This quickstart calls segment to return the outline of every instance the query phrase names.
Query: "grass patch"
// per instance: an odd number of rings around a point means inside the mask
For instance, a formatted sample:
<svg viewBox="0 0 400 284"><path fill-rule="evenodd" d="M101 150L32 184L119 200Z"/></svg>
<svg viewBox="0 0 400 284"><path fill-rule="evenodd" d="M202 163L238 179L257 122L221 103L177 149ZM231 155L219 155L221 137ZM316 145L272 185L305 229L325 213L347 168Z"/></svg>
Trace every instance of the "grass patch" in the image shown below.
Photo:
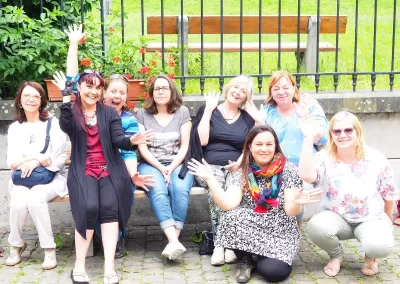
<svg viewBox="0 0 400 284"><path fill-rule="evenodd" d="M356 12L355 1L344 0L340 2L339 14L348 16L346 34L339 34L339 45L341 49L336 59L335 52L320 52L319 72L323 73L334 72L370 72L374 70L383 72L391 70L392 50L393 15L393 1L378 0L377 19L377 31L375 47L377 53L373 54L374 44L373 36L374 32L374 1L359 1L358 34L357 48L355 51L355 16ZM280 59L277 53L269 52L260 55L256 53L243 53L242 62L242 70L240 70L240 53L223 53L224 62L220 65L220 53L205 53L203 69L204 75L237 75L241 73L246 74L269 74L280 67L294 73L298 71L297 61L293 53L281 53ZM141 10L140 1L125 1L124 9L126 14L125 24L126 38L132 38L141 34ZM152 15L161 15L161 0L146 0L144 4L144 30L146 34L146 17ZM199 53L189 53L189 75L196 76L201 76L201 62ZM240 15L240 1L226 0L222 2L224 15ZM262 0L262 15L278 15L278 1L272 0ZM317 2L313 0L302 0L300 10L302 15L317 15ZM181 15L181 0L169 0L168 5L164 5L164 15ZM183 11L185 15L200 15L200 0L195 1L184 1ZM204 1L204 15L219 15L221 10L220 1ZM245 0L244 5L243 15L258 15L260 0ZM336 1L321 1L320 10L320 15L336 15L337 11ZM282 15L297 15L298 10L297 1L282 0ZM187 79L185 86L185 94L200 94L200 79ZM322 75L319 84L319 91L330 91L334 89L333 75ZM353 86L352 77L348 75L339 75L338 90L351 90ZM371 75L357 75L356 89L371 89ZM389 75L377 75L375 89L389 89ZM218 79L205 79L205 91L218 90L220 87ZM315 83L310 79L302 76L301 83L301 90L315 90ZM326 41L335 44L336 40L336 34L321 34L320 41ZM204 35L204 42L220 42L220 35ZM278 42L278 35L262 35L262 42ZM297 42L297 35L282 35L281 42ZM227 35L223 36L224 42L239 42L239 35ZM243 42L258 42L258 35L243 35ZM177 42L177 35L165 35L165 42ZM256 91L267 92L267 79L263 78L261 88ZM189 42L200 42L200 35L189 35ZM400 88L400 75L396 75L393 88ZM400 70L400 60L394 60L393 70ZM161 42L161 36L151 35L153 42ZM301 35L300 42L306 42L308 35ZM400 50L400 39L395 44L395 51ZM119 1L113 1L113 8L119 8ZM400 31L400 20L396 21L396 29ZM397 5L397 14L400 14L400 5ZM95 10L94 14L97 18L100 13ZM299 66L299 71L304 72L303 67ZM257 65L260 59L262 68ZM374 67L373 62L374 56L376 60Z"/></svg>
<svg viewBox="0 0 400 284"><path fill-rule="evenodd" d="M60 232L59 235L58 233L55 239L56 247L56 251L60 251L62 249L63 245L63 236Z"/></svg>

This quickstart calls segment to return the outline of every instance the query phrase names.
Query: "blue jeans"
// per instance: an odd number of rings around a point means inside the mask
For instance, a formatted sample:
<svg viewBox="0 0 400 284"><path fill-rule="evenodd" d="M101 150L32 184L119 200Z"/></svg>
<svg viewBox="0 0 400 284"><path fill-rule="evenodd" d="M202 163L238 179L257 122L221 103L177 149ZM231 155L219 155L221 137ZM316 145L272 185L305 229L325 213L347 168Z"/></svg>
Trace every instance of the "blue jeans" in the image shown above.
<svg viewBox="0 0 400 284"><path fill-rule="evenodd" d="M187 173L184 179L180 179L178 175L181 169L182 163L172 172L168 186L165 182L164 177L160 171L147 163L143 162L138 165L138 172L142 175L153 175L155 183L154 187L148 186L149 190L148 196L153 211L162 229L172 226L174 226L179 229L182 229L186 218L188 206L189 206L190 192L194 180L193 175Z"/></svg>
<svg viewBox="0 0 400 284"><path fill-rule="evenodd" d="M95 226L95 230L98 236L101 238L101 229L100 222L97 222ZM132 183L132 194L133 194L132 198L132 202L131 206L133 206L134 202L135 195L134 195L136 188L135 184ZM121 229L119 231L119 235L118 239L120 240L123 235L125 235L126 236L128 232L127 228L125 228L123 233Z"/></svg>

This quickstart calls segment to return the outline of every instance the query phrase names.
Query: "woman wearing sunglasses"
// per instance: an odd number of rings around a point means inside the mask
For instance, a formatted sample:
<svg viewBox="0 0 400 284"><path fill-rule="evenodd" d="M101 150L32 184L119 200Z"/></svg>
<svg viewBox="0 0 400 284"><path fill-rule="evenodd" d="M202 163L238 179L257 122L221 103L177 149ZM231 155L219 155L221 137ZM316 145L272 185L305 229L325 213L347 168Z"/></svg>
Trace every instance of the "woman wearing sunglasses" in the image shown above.
<svg viewBox="0 0 400 284"><path fill-rule="evenodd" d="M264 109L265 120L265 124L272 126L276 132L279 139L280 145L287 159L296 165L299 163L300 153L302 148L303 136L301 129L301 122L308 117L312 117L317 122L318 134L315 138L314 143L315 146L313 152L316 152L317 147L327 144L327 129L328 122L322 108L316 100L311 100L305 94L301 97L297 88L295 80L291 74L286 71L275 71L272 75L269 81L269 88L268 95ZM301 228L304 213L304 209L297 217L299 228ZM311 186L305 184L306 189Z"/></svg>
<svg viewBox="0 0 400 284"><path fill-rule="evenodd" d="M119 228L126 228L131 212L132 196L131 179L118 149L135 150L138 144L146 143L152 136L151 131L142 132L131 136L125 136L121 124L121 119L115 109L100 103L104 85L104 80L101 74L93 70L86 70L79 75L75 104L71 104L70 89L71 83L67 81L63 73L59 71L54 77L54 82L64 95L63 103L60 107L60 127L71 139L71 163L68 173L67 182L71 207L76 229L75 236L76 260L71 276L73 283L89 283L89 278L85 269L85 262L88 248L97 222L101 224L104 255L104 283L118 283L119 279L114 267L114 259L119 233ZM78 61L67 59L67 75L75 77ZM74 46L70 47L68 57L74 50Z"/></svg>
<svg viewBox="0 0 400 284"><path fill-rule="evenodd" d="M178 177L184 159L188 150L191 125L191 118L188 108L182 105L183 101L175 83L167 76L158 74L149 86L149 96L146 101L144 108L138 111L137 118L140 130L153 129L157 133L149 145L143 144L138 146L142 160L138 167L140 174L154 176L155 186L150 186L148 194L151 206L162 229L168 239L168 243L161 255L173 261L187 250L178 240L186 218L191 188L193 183L193 175L187 175L182 179Z"/></svg>
<svg viewBox="0 0 400 284"><path fill-rule="evenodd" d="M128 80L122 75L114 74L105 79L103 98L103 103L114 108L120 116L124 133L127 137L133 135L139 132L138 124L136 119L126 106L128 90ZM137 171L137 156L135 151L131 151L121 150L121 154L132 180L132 191L134 192L136 186L147 190L146 185L153 185L152 180L150 176L139 175ZM76 63L78 60L78 48L79 42L87 35L82 30L81 26L69 27L66 33L69 39L70 45L67 61L71 74L78 74L78 67ZM116 250L115 258L120 258L124 256L127 250L127 228L125 228L125 234L120 230L119 238ZM99 224L96 227L96 235L101 238L101 230ZM73 80L78 81L79 76L75 76ZM69 77L71 81L73 77ZM75 91L77 86L75 85Z"/></svg>
<svg viewBox="0 0 400 284"><path fill-rule="evenodd" d="M367 146L364 141L362 125L356 116L346 111L334 115L329 124L329 133L328 148L318 153L313 157L313 144L317 136L315 122L311 121L303 125L304 142L299 165L299 173L301 178L317 187L321 187L324 192L321 202L322 212L312 217L308 224L307 229L310 239L330 256L330 261L324 268L324 272L329 276L335 276L339 273L341 265L344 259L344 251L340 241L355 238L361 243L362 249L365 253L365 261L361 271L365 275L373 275L378 273L378 258L388 257L394 245L394 239L391 219L392 219L394 204L398 194L393 175L393 171L388 161L383 154Z"/></svg>

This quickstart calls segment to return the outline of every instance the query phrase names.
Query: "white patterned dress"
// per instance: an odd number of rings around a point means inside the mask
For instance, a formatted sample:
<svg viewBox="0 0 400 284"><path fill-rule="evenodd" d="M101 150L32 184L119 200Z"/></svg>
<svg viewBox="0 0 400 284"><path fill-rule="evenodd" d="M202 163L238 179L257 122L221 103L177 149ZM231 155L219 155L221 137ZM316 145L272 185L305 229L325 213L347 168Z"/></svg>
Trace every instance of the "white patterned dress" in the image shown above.
<svg viewBox="0 0 400 284"><path fill-rule="evenodd" d="M256 204L250 195L247 189L239 206L231 211L222 211L218 234L215 241L215 246L241 250L254 254L277 259L292 265L293 260L299 251L300 241L300 234L297 226L296 217L287 215L284 210L284 192L286 188L298 187L302 187L302 181L299 176L297 166L287 161L282 174L282 185L278 196L279 206L274 208L270 206L267 213L260 213L254 212ZM241 171L236 172L230 186L240 187ZM256 178L257 182L264 184L266 178Z"/></svg>

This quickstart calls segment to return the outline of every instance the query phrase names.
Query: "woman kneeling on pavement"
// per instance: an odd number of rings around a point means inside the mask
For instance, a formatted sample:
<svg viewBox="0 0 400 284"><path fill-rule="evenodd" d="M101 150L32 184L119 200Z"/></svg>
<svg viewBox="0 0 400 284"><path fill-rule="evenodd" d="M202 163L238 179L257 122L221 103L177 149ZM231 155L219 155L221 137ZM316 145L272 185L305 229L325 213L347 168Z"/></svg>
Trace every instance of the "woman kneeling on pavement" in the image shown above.
<svg viewBox="0 0 400 284"><path fill-rule="evenodd" d="M238 170L230 181L226 191L221 187L207 162L203 159L203 164L193 159L188 166L192 174L202 178L207 182L216 203L225 212L221 216L221 223L215 245L233 249L240 262L236 277L238 283L245 283L249 281L253 264L253 255L258 256L257 272L269 282L279 282L284 280L291 274L293 258L298 254L300 242L300 235L295 216L301 212L302 205L318 201L321 193L317 188L306 192L301 188L303 183L298 174L297 167L286 159L278 143L278 139L274 130L269 126L254 126L248 134L243 147L243 158Z"/></svg>
<svg viewBox="0 0 400 284"><path fill-rule="evenodd" d="M330 256L330 261L324 268L324 272L329 276L336 276L339 272L344 259L344 252L340 240L356 238L360 242L365 255L365 261L361 271L365 275L373 275L379 272L377 259L389 256L394 245L392 219L394 204L398 194L393 175L393 171L388 161L383 154L365 144L362 127L357 117L346 110L335 115L330 121L328 149L320 152L313 157L313 142L315 138L315 124L311 121L303 125L304 140L299 167L300 176L307 182L313 183L315 187L322 187L324 194L321 202L322 212L312 217L308 224L308 232L310 239Z"/></svg>

